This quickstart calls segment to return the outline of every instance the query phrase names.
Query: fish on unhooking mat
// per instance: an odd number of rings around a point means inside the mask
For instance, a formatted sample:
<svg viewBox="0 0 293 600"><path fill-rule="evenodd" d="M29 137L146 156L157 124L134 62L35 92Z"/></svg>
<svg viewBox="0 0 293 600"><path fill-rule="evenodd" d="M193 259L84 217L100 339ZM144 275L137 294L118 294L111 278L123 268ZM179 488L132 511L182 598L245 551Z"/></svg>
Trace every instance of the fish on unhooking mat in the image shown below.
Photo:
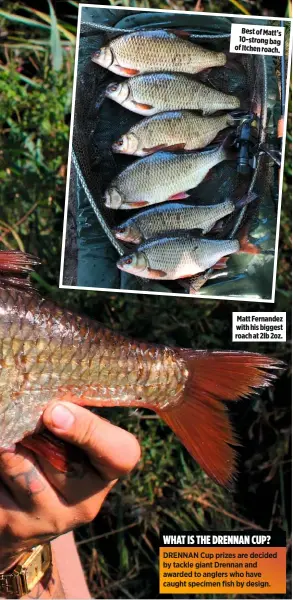
<svg viewBox="0 0 293 600"><path fill-rule="evenodd" d="M198 186L212 167L231 157L230 151L225 148L224 145L201 151L186 153L171 153L159 152L135 161L115 178L105 193L105 203L108 208L117 209L132 209L159 203L169 200L181 200L190 196L186 192Z"/></svg>
<svg viewBox="0 0 293 600"><path fill-rule="evenodd" d="M123 241L138 244L151 238L159 237L170 232L181 231L188 231L196 229L202 230L203 235L209 232L215 225L220 220L253 201L258 196L254 193L250 193L243 197L236 200L228 199L220 203L209 205L190 205L174 202L167 202L139 212L125 221L120 225L113 229L116 238Z"/></svg>
<svg viewBox="0 0 293 600"><path fill-rule="evenodd" d="M174 280L188 278L202 272L212 267L220 269L225 268L227 259L230 255L238 252L259 253L259 249L248 241L245 235L239 240L235 239L220 240L195 237L191 234L176 234L149 240L138 247L132 254L123 257L117 261L118 268L143 278L166 280Z"/></svg>
<svg viewBox="0 0 293 600"><path fill-rule="evenodd" d="M152 73L144 75L139 75L120 83L112 83L107 86L105 96L120 104L127 109L144 116L149 115L153 115L160 112L185 109L201 111L204 115L213 113L222 110L226 111L240 108L240 100L235 96L223 93L196 80L189 76L183 74L161 73Z"/></svg>
<svg viewBox="0 0 293 600"><path fill-rule="evenodd" d="M42 427L42 413L50 401L69 401L85 406L123 406L144 407L154 410L173 430L190 453L210 476L223 485L229 485L236 471L234 446L236 439L223 403L247 397L257 389L269 386L274 379L276 370L283 367L281 361L264 355L240 352L218 352L176 348L131 340L106 328L93 320L79 316L44 299L31 288L25 274L32 270L37 261L31 256L11 251L1 251L0 259L0 447L7 448L18 442L42 456L60 471L66 472L72 470L70 449Z"/></svg>
<svg viewBox="0 0 293 600"><path fill-rule="evenodd" d="M174 72L197 73L210 67L223 66L228 62L225 52L217 52L206 49L189 41L189 34L183 31L161 30L153 30L137 31L115 38L93 54L92 61L113 72L122 76L129 77L142 73L167 71Z"/></svg>
<svg viewBox="0 0 293 600"><path fill-rule="evenodd" d="M186 151L199 149L204 147L212 142L220 131L230 126L234 126L238 122L241 117L241 113L235 111L231 113L218 116L208 116L204 117L194 112L187 111L171 111L157 114L152 117L146 118L135 125L126 133L119 138L112 146L113 151L116 153L128 154L142 157L161 150L168 151L182 150Z"/></svg>

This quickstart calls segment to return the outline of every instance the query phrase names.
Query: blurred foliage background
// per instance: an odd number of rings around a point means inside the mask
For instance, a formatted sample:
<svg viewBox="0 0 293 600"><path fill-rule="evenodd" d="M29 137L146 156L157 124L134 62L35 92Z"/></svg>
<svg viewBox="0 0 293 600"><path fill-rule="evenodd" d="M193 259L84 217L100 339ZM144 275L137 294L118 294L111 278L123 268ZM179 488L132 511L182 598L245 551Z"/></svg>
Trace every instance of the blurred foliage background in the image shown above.
<svg viewBox="0 0 293 600"><path fill-rule="evenodd" d="M135 295L59 290L58 285L71 106L75 40L78 2L4 2L0 0L0 83L1 105L0 128L1 143L0 158L0 247L21 249L39 255L43 264L34 278L39 291L64 305L98 319L115 330L149 341L197 348L236 349L231 340L231 311L257 309L255 304ZM289 369L273 389L235 406L232 415L244 443L240 451L238 482L232 494L218 487L200 470L173 435L156 416L145 411L119 410L103 411L112 421L131 430L139 439L142 446L142 460L133 474L118 484L94 522L76 532L76 538L92 595L101 598L158 598L158 537L160 528L167 527L174 531L214 529L270 529L275 526L286 529L289 553L291 545L291 514L290 413L291 405ZM112 5L282 16L292 16L290 3L246 0L212 1L208 0L122 1L110 0ZM287 321L291 319L291 175L292 136L288 131L284 182L275 310L287 310ZM237 344L237 349L268 352L280 357L291 364L291 341L280 344ZM272 310L271 304L257 304L259 310ZM291 597L290 574L288 570L288 597ZM292 120L289 106L289 125Z"/></svg>

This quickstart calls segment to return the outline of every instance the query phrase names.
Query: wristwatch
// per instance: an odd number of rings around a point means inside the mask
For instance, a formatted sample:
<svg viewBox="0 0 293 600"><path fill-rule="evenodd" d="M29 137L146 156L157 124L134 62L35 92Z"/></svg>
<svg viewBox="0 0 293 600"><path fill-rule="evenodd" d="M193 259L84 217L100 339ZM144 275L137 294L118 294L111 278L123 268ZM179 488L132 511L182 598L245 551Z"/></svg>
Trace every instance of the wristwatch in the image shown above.
<svg viewBox="0 0 293 600"><path fill-rule="evenodd" d="M10 570L3 574L0 574L0 597L13 599L20 598L32 591L35 586L43 577L52 566L52 557L51 546L49 543L44 545L39 545L35 547L30 551L24 553L17 562Z"/></svg>

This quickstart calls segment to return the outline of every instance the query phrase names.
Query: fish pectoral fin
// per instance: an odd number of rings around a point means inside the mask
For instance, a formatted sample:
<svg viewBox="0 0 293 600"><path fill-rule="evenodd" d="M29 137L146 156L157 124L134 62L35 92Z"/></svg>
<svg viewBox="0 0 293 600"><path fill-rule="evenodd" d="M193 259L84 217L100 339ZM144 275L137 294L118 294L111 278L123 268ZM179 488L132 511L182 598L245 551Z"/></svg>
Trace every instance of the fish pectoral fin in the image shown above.
<svg viewBox="0 0 293 600"><path fill-rule="evenodd" d="M142 110L146 110L145 111L153 109L154 107L151 105L140 103L133 100L134 101L132 101L134 105L138 108Z"/></svg>
<svg viewBox="0 0 293 600"><path fill-rule="evenodd" d="M220 270L225 269L227 266L227 262L229 258L229 256L224 256L226 257L222 257L213 267L213 269Z"/></svg>
<svg viewBox="0 0 293 600"><path fill-rule="evenodd" d="M120 71L121 75L125 75L130 77L136 75L140 73L140 71L136 69L134 69L123 67L119 65L117 65L116 68Z"/></svg>
<svg viewBox="0 0 293 600"><path fill-rule="evenodd" d="M158 151L167 149L169 147L165 144L160 144L162 145L153 146L155 147L143 148L142 150L147 153L151 153L156 152Z"/></svg>
<svg viewBox="0 0 293 600"><path fill-rule="evenodd" d="M194 276L194 273L190 273L192 274L186 274L182 276L181 276L177 279L185 279L190 278Z"/></svg>
<svg viewBox="0 0 293 600"><path fill-rule="evenodd" d="M184 150L186 144L184 141L183 143L179 143L171 145L166 146L165 151L177 151Z"/></svg>
<svg viewBox="0 0 293 600"><path fill-rule="evenodd" d="M178 200L182 200L187 198L190 197L190 194L188 194L185 192L182 192L178 193L169 197L168 199L169 201Z"/></svg>
<svg viewBox="0 0 293 600"><path fill-rule="evenodd" d="M184 39L188 39L192 36L191 35L189 32L182 30L172 29L168 29L166 30L170 33L172 33L178 37Z"/></svg>
<svg viewBox="0 0 293 600"><path fill-rule="evenodd" d="M26 288L30 288L31 284L28 278L29 273L33 271L35 266L41 264L38 258L29 254L17 251L0 251L0 282L15 287Z"/></svg>
<svg viewBox="0 0 293 600"><path fill-rule="evenodd" d="M83 469L83 464L85 461L85 455L81 450L74 446L67 443L62 440L55 437L52 433L45 429L44 431L24 438L21 443L25 447L29 449L39 456L43 458L51 464L57 471L64 473L73 473L77 475L80 469Z"/></svg>
<svg viewBox="0 0 293 600"><path fill-rule="evenodd" d="M149 275L150 275L150 278L156 279L160 279L160 278L168 276L167 275L167 273L165 271L157 269L148 268L147 270Z"/></svg>
<svg viewBox="0 0 293 600"><path fill-rule="evenodd" d="M147 148L143 148L143 151L146 152L151 153L163 150L164 151L168 152L173 151L179 151L184 149L186 144L185 143L180 143L172 145L162 144L153 147Z"/></svg>
<svg viewBox="0 0 293 600"><path fill-rule="evenodd" d="M130 202L129 204L129 208L140 208L146 206L147 206L150 204L146 201L136 201L134 202Z"/></svg>

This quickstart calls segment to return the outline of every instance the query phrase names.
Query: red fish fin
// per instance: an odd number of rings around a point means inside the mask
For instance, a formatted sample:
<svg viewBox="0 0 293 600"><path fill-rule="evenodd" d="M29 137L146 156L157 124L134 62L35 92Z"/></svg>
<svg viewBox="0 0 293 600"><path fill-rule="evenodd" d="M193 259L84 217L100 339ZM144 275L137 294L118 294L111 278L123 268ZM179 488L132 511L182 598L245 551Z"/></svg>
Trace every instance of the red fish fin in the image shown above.
<svg viewBox="0 0 293 600"><path fill-rule="evenodd" d="M167 274L165 271L161 270L154 269L148 268L148 272L151 278L155 279L159 279L166 276Z"/></svg>
<svg viewBox="0 0 293 600"><path fill-rule="evenodd" d="M257 388L269 386L275 375L268 370L284 368L284 363L273 358L256 354L240 352L219 352L197 351L181 349L178 351L189 372L189 376L183 393L182 404L176 408L159 412L160 417L170 426L193 457L197 461L210 477L220 484L229 487L236 473L236 457L235 450L230 446L238 444L223 401L236 400L250 395Z"/></svg>
<svg viewBox="0 0 293 600"><path fill-rule="evenodd" d="M178 278L179 279L185 279L190 278L194 276L194 273L192 273L188 275L184 275Z"/></svg>
<svg viewBox="0 0 293 600"><path fill-rule="evenodd" d="M170 33L172 33L178 37L184 39L188 39L192 36L191 35L189 32L182 30L172 29L168 29L166 30Z"/></svg>
<svg viewBox="0 0 293 600"><path fill-rule="evenodd" d="M248 228L249 227L245 226L240 233L239 238L240 249L239 250L240 253L256 254L260 254L260 249L254 244L248 241Z"/></svg>
<svg viewBox="0 0 293 600"><path fill-rule="evenodd" d="M149 204L149 203L145 201L136 201L138 202L133 202L129 203L129 207L130 206L133 208L138 208L146 206L150 205Z"/></svg>
<svg viewBox="0 0 293 600"><path fill-rule="evenodd" d="M34 266L40 264L40 261L34 256L18 251L0 251L0 283L18 288L29 289L31 288L31 283L28 277L27 277L30 272L34 270Z"/></svg>
<svg viewBox="0 0 293 600"><path fill-rule="evenodd" d="M143 151L149 153L153 153L167 148L166 144L161 144L156 146L147 148L143 148Z"/></svg>
<svg viewBox="0 0 293 600"><path fill-rule="evenodd" d="M119 70L121 73L122 74L129 76L133 76L139 74L140 72L139 70L123 67L119 66Z"/></svg>
<svg viewBox="0 0 293 600"><path fill-rule="evenodd" d="M175 200L182 200L188 198L190 195L185 192L181 192L181 193L176 194L169 197L168 200L172 201Z"/></svg>
<svg viewBox="0 0 293 600"><path fill-rule="evenodd" d="M62 473L68 473L73 471L73 464L79 464L85 460L82 452L77 448L64 442L56 437L45 429L43 432L28 436L22 440L21 444L35 453L35 454L44 458L55 468Z"/></svg>
<svg viewBox="0 0 293 600"><path fill-rule="evenodd" d="M19 251L0 251L0 272L7 273L15 273L26 274L34 270L34 267L40 263L39 259L29 254L24 253Z"/></svg>
<svg viewBox="0 0 293 600"><path fill-rule="evenodd" d="M225 269L227 265L227 261L229 257L225 256L227 257L222 257L213 267L213 269L220 270Z"/></svg>
<svg viewBox="0 0 293 600"><path fill-rule="evenodd" d="M153 108L153 106L151 105L140 103L133 101L133 102L137 108L140 108L142 110L149 110Z"/></svg>
<svg viewBox="0 0 293 600"><path fill-rule="evenodd" d="M167 146L165 149L165 151L179 151L184 150L186 144L184 141L183 143L179 143L172 145Z"/></svg>

